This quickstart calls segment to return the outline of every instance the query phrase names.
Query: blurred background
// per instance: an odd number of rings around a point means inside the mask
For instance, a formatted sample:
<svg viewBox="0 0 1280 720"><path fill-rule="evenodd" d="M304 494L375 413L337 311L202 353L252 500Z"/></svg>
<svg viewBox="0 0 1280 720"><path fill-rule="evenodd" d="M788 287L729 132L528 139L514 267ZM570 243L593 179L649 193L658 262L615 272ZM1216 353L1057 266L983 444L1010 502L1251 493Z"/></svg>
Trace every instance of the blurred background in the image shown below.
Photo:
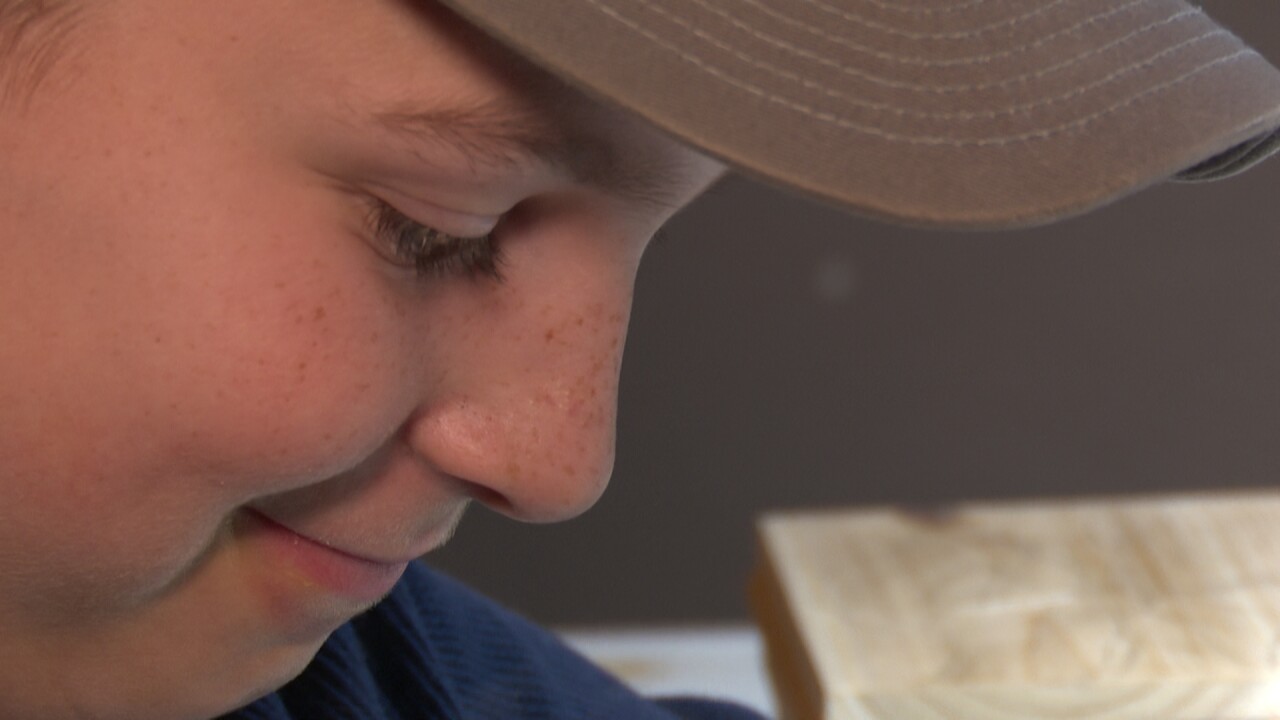
<svg viewBox="0 0 1280 720"><path fill-rule="evenodd" d="M1106 494L1274 485L1280 473L1280 157L1241 176L1209 185L1162 185L1082 218L1039 229L1000 233L944 233L896 228L853 217L736 177L722 184L674 221L648 253L640 275L622 376L617 464L611 487L597 507L577 520L553 526L524 525L475 509L450 545L427 560L540 622L563 626L744 622L748 617L745 586L755 555L754 520L773 509L884 504L934 504L957 500ZM1280 33L1273 2L1202 2L1206 10L1279 63Z"/></svg>

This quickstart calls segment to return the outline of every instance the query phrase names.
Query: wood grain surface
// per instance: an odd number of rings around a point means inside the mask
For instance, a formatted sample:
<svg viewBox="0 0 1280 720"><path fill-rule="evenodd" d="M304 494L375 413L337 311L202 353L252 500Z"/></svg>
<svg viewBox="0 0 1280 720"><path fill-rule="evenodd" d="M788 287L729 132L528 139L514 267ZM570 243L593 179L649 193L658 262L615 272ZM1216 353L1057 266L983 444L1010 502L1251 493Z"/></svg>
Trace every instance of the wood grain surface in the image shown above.
<svg viewBox="0 0 1280 720"><path fill-rule="evenodd" d="M760 521L761 561L752 596L783 718L790 720L1027 720L1031 718L1093 720L1245 720L1280 717L1280 492L956 507L943 512L915 513L893 509L772 515Z"/></svg>

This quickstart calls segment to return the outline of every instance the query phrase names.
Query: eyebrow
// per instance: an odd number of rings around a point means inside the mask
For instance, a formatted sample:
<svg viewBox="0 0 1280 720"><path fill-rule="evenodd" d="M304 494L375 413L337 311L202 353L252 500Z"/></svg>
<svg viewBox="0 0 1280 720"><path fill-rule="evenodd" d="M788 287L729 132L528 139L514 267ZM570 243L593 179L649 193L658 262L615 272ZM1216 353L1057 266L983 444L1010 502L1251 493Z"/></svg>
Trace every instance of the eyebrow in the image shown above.
<svg viewBox="0 0 1280 720"><path fill-rule="evenodd" d="M557 123L550 115L489 103L440 107L387 110L374 114L377 125L417 146L438 150L440 144L461 155L472 168L502 171L533 165L549 166L562 172L579 184L599 187L616 196L643 204L669 209L677 208L676 190L683 173L677 164L634 153L626 156L609 140L584 131L574 131L568 123Z"/></svg>

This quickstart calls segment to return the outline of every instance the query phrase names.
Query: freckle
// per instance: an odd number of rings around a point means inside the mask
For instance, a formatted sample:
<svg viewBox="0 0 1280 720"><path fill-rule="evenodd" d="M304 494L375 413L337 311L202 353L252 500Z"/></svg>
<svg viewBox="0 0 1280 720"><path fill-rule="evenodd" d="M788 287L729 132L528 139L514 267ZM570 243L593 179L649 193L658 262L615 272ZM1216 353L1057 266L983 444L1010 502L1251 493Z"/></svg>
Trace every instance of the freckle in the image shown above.
<svg viewBox="0 0 1280 720"><path fill-rule="evenodd" d="M507 464L506 471L509 477L517 477L520 475L521 469L519 464L514 462Z"/></svg>
<svg viewBox="0 0 1280 720"><path fill-rule="evenodd" d="M301 361L298 365L298 369L299 371L303 371L307 368L308 364L306 361Z"/></svg>
<svg viewBox="0 0 1280 720"><path fill-rule="evenodd" d="M562 469L566 474L571 475L576 474L576 469L573 465L569 464L564 464Z"/></svg>
<svg viewBox="0 0 1280 720"><path fill-rule="evenodd" d="M275 284L275 288L278 290L283 290L286 286L286 282L282 281L277 281Z"/></svg>
<svg viewBox="0 0 1280 720"><path fill-rule="evenodd" d="M323 434L323 438L322 439L326 441L331 441L333 438L332 433L327 432Z"/></svg>
<svg viewBox="0 0 1280 720"><path fill-rule="evenodd" d="M154 337L154 343L157 344L161 344L163 341L163 336L158 334Z"/></svg>
<svg viewBox="0 0 1280 720"><path fill-rule="evenodd" d="M296 316L295 321L296 324L301 324L303 323L305 319L303 315L300 314Z"/></svg>
<svg viewBox="0 0 1280 720"><path fill-rule="evenodd" d="M554 329L550 329L546 331L545 336L546 341L549 342L553 341L556 335L556 334Z"/></svg>
<svg viewBox="0 0 1280 720"><path fill-rule="evenodd" d="M585 318L581 316L578 316L576 320L575 324L580 327L584 325L585 321Z"/></svg>
<svg viewBox="0 0 1280 720"><path fill-rule="evenodd" d="M323 306L319 306L314 309L313 315L313 319L317 321L324 319L327 315L327 311Z"/></svg>

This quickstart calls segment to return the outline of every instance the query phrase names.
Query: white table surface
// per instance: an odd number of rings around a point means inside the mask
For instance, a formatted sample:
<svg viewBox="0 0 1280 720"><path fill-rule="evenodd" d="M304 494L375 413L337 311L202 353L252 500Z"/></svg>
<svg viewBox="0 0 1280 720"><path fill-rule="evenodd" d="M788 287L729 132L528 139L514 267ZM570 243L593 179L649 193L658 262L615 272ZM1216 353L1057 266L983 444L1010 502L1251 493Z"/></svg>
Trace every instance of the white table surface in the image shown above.
<svg viewBox="0 0 1280 720"><path fill-rule="evenodd" d="M646 696L690 695L731 700L755 709L769 717L774 717L774 705L763 662L763 646L757 630L746 625L716 627L561 629L559 633L569 644Z"/></svg>

